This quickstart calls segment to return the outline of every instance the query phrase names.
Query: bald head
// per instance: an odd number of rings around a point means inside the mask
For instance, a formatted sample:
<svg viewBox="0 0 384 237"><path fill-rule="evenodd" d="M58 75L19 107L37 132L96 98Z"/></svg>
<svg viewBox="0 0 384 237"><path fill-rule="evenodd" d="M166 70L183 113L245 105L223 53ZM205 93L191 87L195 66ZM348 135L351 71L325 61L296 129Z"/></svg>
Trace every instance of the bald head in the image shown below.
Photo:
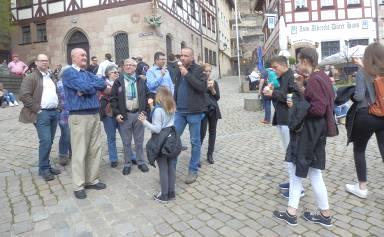
<svg viewBox="0 0 384 237"><path fill-rule="evenodd" d="M85 69L87 65L87 54L85 50L81 48L73 48L71 52L72 63L77 66L83 69Z"/></svg>

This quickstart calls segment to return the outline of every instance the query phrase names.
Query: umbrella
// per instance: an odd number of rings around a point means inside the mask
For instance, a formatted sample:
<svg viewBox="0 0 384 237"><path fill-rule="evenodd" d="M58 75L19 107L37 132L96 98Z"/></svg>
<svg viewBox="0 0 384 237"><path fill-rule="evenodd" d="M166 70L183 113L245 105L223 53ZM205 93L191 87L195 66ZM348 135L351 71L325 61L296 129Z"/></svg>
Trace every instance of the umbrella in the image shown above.
<svg viewBox="0 0 384 237"><path fill-rule="evenodd" d="M365 45L356 45L356 46L349 48L343 52L340 52L329 56L323 59L320 63L321 66L326 65L333 65L344 64L348 62L351 62L353 57L359 58L363 57L365 50L367 46Z"/></svg>

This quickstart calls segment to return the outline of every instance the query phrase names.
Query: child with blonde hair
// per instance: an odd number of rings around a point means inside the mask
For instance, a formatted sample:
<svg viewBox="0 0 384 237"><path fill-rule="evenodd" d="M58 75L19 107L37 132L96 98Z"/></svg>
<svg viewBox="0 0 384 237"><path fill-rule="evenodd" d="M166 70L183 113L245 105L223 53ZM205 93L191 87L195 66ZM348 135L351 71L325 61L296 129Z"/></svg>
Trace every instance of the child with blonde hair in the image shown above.
<svg viewBox="0 0 384 237"><path fill-rule="evenodd" d="M156 160L159 167L160 180L161 188L161 192L154 196L154 199L161 203L165 203L171 200L175 199L176 162L177 157L181 150L181 144L179 136L176 134L176 130L174 126L174 120L176 108L176 105L171 92L167 87L160 87L156 94L155 101L155 105L152 110L152 123L148 122L145 114L141 113L138 118L143 124L146 127L152 131L152 137L148 142L146 147L148 160L149 160L150 164L154 165L154 160Z"/></svg>

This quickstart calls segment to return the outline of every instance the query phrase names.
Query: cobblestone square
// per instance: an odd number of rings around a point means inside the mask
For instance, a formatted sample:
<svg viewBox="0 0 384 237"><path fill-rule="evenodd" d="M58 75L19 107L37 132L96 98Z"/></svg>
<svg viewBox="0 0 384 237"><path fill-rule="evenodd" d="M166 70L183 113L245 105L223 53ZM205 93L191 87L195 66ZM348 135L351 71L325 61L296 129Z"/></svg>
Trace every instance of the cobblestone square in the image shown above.
<svg viewBox="0 0 384 237"><path fill-rule="evenodd" d="M235 76L220 79L221 98L219 102L223 116L218 125L215 157L215 164L209 165L206 160L206 143L202 149L202 165L197 182L190 185L184 184L190 153L189 135L186 131L182 138L188 149L180 155L177 169L176 192L176 200L164 205L154 201L152 197L160 188L158 170L152 167L148 173L142 173L134 166L130 175L122 176L122 144L118 138L118 149L120 162L118 168L111 168L108 161L106 137L103 130L103 161L100 168L101 180L107 184L107 189L99 191L93 190L87 191L88 198L84 200L75 199L72 192L71 166L62 167L58 163L58 142L60 131L58 127L50 158L62 172L54 181L46 182L37 175L38 145L37 135L33 125L18 123L18 116L22 105L0 110L0 237L12 236L23 237L35 236L80 237L97 236L102 237L135 236L204 236L208 237L221 236L344 236L384 236L384 166L377 147L376 139L372 138L367 149L368 185L370 192L366 200L360 199L345 192L345 184L356 180L355 166L353 160L352 145L346 146L346 134L344 126L339 127L340 135L327 141L327 168L323 174L328 191L330 203L334 218L333 227L327 228L307 222L300 217L298 227L290 227L283 222L272 219L272 211L276 209L284 209L288 202L280 195L277 184L287 179L286 166L283 161L284 154L279 136L275 127L258 123L263 117L263 112L248 112L243 109L243 98L257 98L255 93L238 94L238 80ZM304 180L306 196L301 199L299 212L316 210L316 205L309 180ZM145 139L149 139L150 133L146 130Z"/></svg>

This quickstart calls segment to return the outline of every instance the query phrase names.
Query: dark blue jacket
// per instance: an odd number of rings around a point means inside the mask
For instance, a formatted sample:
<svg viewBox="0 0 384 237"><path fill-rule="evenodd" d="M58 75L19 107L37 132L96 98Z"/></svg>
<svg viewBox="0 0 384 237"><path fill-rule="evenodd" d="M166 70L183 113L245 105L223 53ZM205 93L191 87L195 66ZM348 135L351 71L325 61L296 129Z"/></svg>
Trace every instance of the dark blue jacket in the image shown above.
<svg viewBox="0 0 384 237"><path fill-rule="evenodd" d="M91 111L97 113L99 108L99 102L97 92L105 89L106 85L104 80L89 72L84 70L78 71L72 67L63 72L63 82L65 93L66 103L68 107L69 112L71 113ZM79 93L83 94L80 97Z"/></svg>

